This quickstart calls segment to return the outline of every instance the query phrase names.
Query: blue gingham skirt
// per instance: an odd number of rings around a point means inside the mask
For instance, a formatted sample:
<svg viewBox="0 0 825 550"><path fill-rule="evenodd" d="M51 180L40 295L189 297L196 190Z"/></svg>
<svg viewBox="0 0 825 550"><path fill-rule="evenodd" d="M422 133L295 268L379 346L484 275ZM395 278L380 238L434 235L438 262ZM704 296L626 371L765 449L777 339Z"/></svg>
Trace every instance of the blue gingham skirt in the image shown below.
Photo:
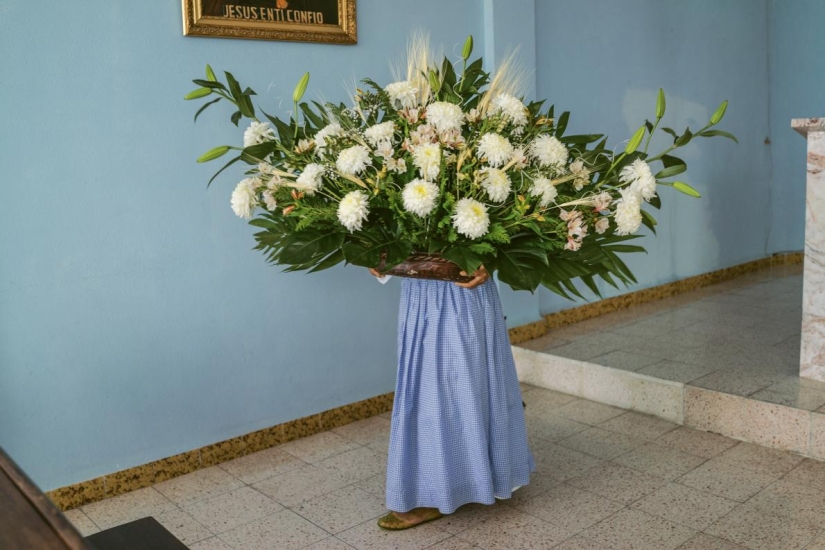
<svg viewBox="0 0 825 550"><path fill-rule="evenodd" d="M463 289L450 282L404 278L400 306L398 336L398 371L392 418L386 489L387 508L403 513L417 507L434 507L446 514L469 502L492 504L496 498L509 498L514 489L527 484L535 463L528 446L520 389L495 282L491 280L474 289Z"/></svg>

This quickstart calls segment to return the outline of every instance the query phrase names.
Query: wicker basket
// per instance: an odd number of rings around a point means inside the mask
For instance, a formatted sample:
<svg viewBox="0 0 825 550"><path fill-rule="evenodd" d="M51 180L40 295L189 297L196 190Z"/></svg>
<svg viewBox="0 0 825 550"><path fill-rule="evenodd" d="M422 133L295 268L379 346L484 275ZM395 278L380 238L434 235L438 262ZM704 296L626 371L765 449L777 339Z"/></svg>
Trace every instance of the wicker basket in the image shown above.
<svg viewBox="0 0 825 550"><path fill-rule="evenodd" d="M436 254L412 253L406 260L389 270L383 271L382 267L384 263L383 259L377 270L385 274L411 278L428 279L456 282L469 282L474 277L461 275L461 268L456 264Z"/></svg>

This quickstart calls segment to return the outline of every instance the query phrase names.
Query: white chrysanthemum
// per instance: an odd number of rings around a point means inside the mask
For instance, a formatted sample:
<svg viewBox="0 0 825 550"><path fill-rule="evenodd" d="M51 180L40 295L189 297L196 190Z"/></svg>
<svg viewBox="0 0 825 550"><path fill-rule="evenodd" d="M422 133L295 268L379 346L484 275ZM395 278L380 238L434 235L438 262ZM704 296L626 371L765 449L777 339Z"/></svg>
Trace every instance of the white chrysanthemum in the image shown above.
<svg viewBox="0 0 825 550"><path fill-rule="evenodd" d="M351 175L357 175L364 171L367 166L370 162L370 155L368 149L360 144L341 151L336 161L336 166L341 173Z"/></svg>
<svg viewBox="0 0 825 550"><path fill-rule="evenodd" d="M563 166L566 162L568 155L567 149L556 137L547 135L541 135L534 140L530 146L530 153L539 163L542 167L558 167Z"/></svg>
<svg viewBox="0 0 825 550"><path fill-rule="evenodd" d="M504 171L496 168L485 168L481 170L481 184L493 202L501 203L505 201L511 190L511 183L509 178Z"/></svg>
<svg viewBox="0 0 825 550"><path fill-rule="evenodd" d="M439 144L433 143L425 143L415 147L413 154L413 161L415 166L419 169L421 178L428 181L432 181L438 177L440 171L441 157L441 152Z"/></svg>
<svg viewBox="0 0 825 550"><path fill-rule="evenodd" d="M641 159L636 159L633 163L623 168L620 174L620 181L624 183L630 183L630 187L645 200L648 201L656 196L656 180L649 165Z"/></svg>
<svg viewBox="0 0 825 550"><path fill-rule="evenodd" d="M255 191L255 181L258 178L247 178L239 182L232 194L231 199L231 206L235 214L239 217L247 219L251 218L252 213L258 203Z"/></svg>
<svg viewBox="0 0 825 550"><path fill-rule="evenodd" d="M641 197L637 192L629 188L619 190L621 197L616 205L615 218L617 227L616 232L617 235L626 235L634 233L638 230L642 222L641 207Z"/></svg>
<svg viewBox="0 0 825 550"><path fill-rule="evenodd" d="M481 137L478 147L479 155L485 158L490 166L499 167L505 164L512 158L514 151L513 145L504 137L495 133L488 133Z"/></svg>
<svg viewBox="0 0 825 550"><path fill-rule="evenodd" d="M252 121L250 125L244 132L244 147L248 147L275 139L275 135L273 130L270 126L268 122L264 122Z"/></svg>
<svg viewBox="0 0 825 550"><path fill-rule="evenodd" d="M340 136L343 134L343 130L340 125L336 123L332 123L319 130L314 137L316 149L319 153L322 153L324 149L328 145L327 138Z"/></svg>
<svg viewBox="0 0 825 550"><path fill-rule="evenodd" d="M421 179L415 179L405 185L402 194L403 203L406 210L422 217L427 216L435 207L438 194L438 185Z"/></svg>
<svg viewBox="0 0 825 550"><path fill-rule="evenodd" d="M389 146L393 141L395 130L395 124L392 120L374 125L365 130L364 135L367 141L374 147L378 147L381 145Z"/></svg>
<svg viewBox="0 0 825 550"><path fill-rule="evenodd" d="M594 224L595 230L598 234L604 234L609 227L609 219L606 217L602 217Z"/></svg>
<svg viewBox="0 0 825 550"><path fill-rule="evenodd" d="M502 93L495 97L491 103L492 112L495 114L500 114L516 127L523 127L528 122L526 108L522 101L510 94L506 93Z"/></svg>
<svg viewBox="0 0 825 550"><path fill-rule="evenodd" d="M340 222L351 232L362 229L362 222L367 219L369 212L368 197L366 193L360 190L356 190L351 192L344 196L339 205L337 212L337 216Z"/></svg>
<svg viewBox="0 0 825 550"><path fill-rule="evenodd" d="M263 196L265 206L267 210L271 211L275 211L277 207L277 202L275 198L272 190L268 190L263 192L262 196Z"/></svg>
<svg viewBox="0 0 825 550"><path fill-rule="evenodd" d="M550 203L554 201L558 194L558 191L549 178L543 177L538 177L533 180L533 185L530 190L530 195L532 196L541 197L540 204L542 207L546 207Z"/></svg>
<svg viewBox="0 0 825 550"><path fill-rule="evenodd" d="M454 130L460 130L464 119L464 113L458 105L447 102L434 102L427 107L426 112L426 117L428 124L434 126L438 132L446 132Z"/></svg>
<svg viewBox="0 0 825 550"><path fill-rule="evenodd" d="M306 165L303 171L296 180L297 185L294 187L301 189L306 190L308 194L312 195L322 188L323 182L322 177L326 168L319 164L311 163Z"/></svg>
<svg viewBox="0 0 825 550"><path fill-rule="evenodd" d="M387 85L384 89L390 97L393 102L397 102L403 108L414 108L417 104L417 99L418 89L412 86L412 84L408 81L400 81Z"/></svg>
<svg viewBox="0 0 825 550"><path fill-rule="evenodd" d="M454 226L459 233L471 239L476 239L486 234L489 228L490 221L486 206L482 203L473 199L465 198L458 201L456 205L455 212L452 217Z"/></svg>

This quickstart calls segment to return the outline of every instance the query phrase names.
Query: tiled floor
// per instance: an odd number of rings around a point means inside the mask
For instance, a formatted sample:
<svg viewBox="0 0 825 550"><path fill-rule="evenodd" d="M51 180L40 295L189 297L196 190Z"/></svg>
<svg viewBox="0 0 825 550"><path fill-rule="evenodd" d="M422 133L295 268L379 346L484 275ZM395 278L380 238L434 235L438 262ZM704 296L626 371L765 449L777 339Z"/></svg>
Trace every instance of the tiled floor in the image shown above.
<svg viewBox="0 0 825 550"><path fill-rule="evenodd" d="M471 504L438 521L408 531L391 533L380 530L374 520L385 512L383 494L389 415L368 419L72 511L66 514L85 535L151 514L193 550L285 550L303 548L314 550L416 550L518 549L597 550L825 550L825 463L703 432L552 391L524 386L529 435L538 470L529 485L517 491L512 499L490 506Z"/></svg>
<svg viewBox="0 0 825 550"><path fill-rule="evenodd" d="M689 385L801 409L825 413L825 383L798 377L802 310L802 284L801 265L767 269L717 285L624 310L551 331L546 336L518 345L524 348L684 383Z"/></svg>

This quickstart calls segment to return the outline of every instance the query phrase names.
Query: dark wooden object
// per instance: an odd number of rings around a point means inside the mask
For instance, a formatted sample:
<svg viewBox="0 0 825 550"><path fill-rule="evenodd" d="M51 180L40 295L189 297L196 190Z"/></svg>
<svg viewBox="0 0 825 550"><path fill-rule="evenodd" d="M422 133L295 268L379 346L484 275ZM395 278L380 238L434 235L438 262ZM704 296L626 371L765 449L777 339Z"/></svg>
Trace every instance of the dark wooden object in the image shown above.
<svg viewBox="0 0 825 550"><path fill-rule="evenodd" d="M93 550L60 511L34 484L0 447L0 550Z"/></svg>
<svg viewBox="0 0 825 550"><path fill-rule="evenodd" d="M153 517L147 517L129 523L123 524L89 536L87 540L95 550L187 550L186 546L177 539L158 522Z"/></svg>
<svg viewBox="0 0 825 550"><path fill-rule="evenodd" d="M411 278L433 279L446 281L459 282L468 282L474 278L470 276L462 276L460 267L456 264L436 254L430 254L412 253L405 261L386 271L382 269L384 261L382 257L381 263L377 269L381 272L385 274Z"/></svg>

